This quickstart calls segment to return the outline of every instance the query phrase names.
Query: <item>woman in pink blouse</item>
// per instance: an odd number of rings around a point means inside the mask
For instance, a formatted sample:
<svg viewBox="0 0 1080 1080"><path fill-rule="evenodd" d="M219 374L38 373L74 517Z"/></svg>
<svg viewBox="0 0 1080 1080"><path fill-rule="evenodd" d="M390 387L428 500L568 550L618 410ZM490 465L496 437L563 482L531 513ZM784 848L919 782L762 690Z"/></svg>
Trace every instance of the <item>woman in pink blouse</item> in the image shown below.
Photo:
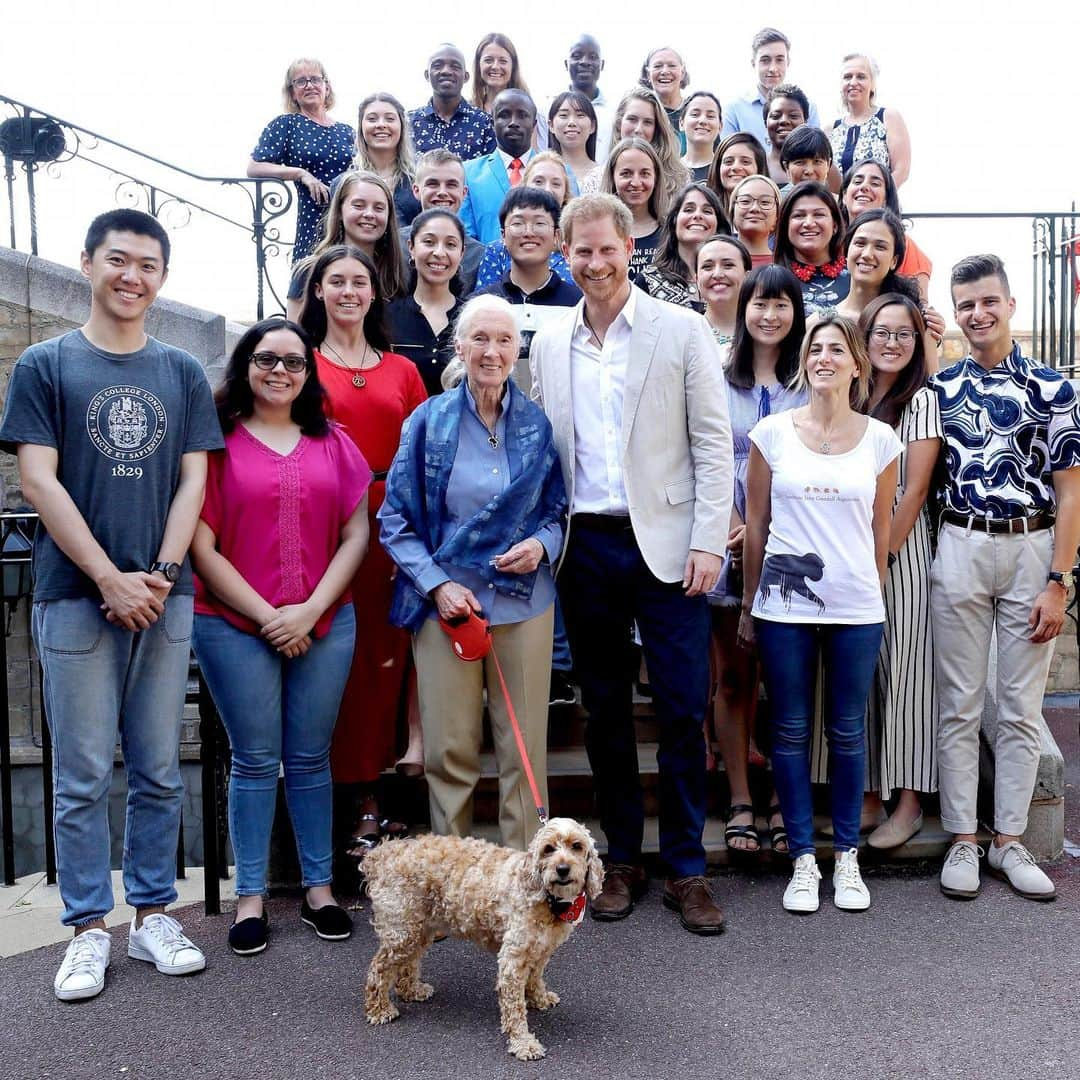
<svg viewBox="0 0 1080 1080"><path fill-rule="evenodd" d="M216 397L226 448L211 456L205 502L190 553L198 576L194 641L197 658L229 736L232 752L229 819L237 866L237 914L228 936L231 949L242 956L265 950L268 926L262 903L280 765L284 765L286 795L306 890L300 918L326 940L346 939L353 929L349 915L335 904L331 888L331 737L353 652L355 617L347 590L368 544L367 491L372 475L362 455L342 429L327 420L311 342L301 327L279 318L256 323L238 342Z"/></svg>

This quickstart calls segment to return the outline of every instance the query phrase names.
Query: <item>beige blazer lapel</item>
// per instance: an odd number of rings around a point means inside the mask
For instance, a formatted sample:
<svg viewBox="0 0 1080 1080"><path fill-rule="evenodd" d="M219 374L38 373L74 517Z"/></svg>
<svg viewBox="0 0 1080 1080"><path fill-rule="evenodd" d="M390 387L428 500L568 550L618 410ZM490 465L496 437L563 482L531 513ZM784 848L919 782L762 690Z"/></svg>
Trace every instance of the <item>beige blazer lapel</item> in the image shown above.
<svg viewBox="0 0 1080 1080"><path fill-rule="evenodd" d="M623 403L620 447L621 455L625 455L645 383L660 336L660 326L659 313L654 304L646 302L645 295L637 297L634 324L632 329Z"/></svg>

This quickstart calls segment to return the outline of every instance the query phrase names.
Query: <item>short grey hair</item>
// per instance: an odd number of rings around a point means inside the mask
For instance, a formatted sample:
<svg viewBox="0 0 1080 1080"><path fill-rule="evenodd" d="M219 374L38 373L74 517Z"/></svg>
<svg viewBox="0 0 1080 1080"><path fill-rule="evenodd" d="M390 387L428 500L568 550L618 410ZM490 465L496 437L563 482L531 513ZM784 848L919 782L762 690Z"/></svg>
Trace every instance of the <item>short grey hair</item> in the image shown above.
<svg viewBox="0 0 1080 1080"><path fill-rule="evenodd" d="M514 327L514 335L517 340L516 348L520 346L520 338L513 306L506 300L492 294L483 294L473 297L466 302L459 313L454 329L454 339L456 343L463 343L475 320L486 314L508 315Z"/></svg>

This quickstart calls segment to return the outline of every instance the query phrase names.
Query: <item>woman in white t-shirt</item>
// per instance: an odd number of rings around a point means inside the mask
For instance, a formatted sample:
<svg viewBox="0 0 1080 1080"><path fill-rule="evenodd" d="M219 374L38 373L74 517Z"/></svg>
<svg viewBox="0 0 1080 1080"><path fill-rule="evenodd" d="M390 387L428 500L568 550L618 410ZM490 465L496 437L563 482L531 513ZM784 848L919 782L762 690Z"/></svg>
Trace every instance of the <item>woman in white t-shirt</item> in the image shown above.
<svg viewBox="0 0 1080 1080"><path fill-rule="evenodd" d="M881 642L884 619L882 588L888 551L888 537L901 443L889 426L855 411L867 401L871 365L861 336L853 321L829 311L811 325L803 342L796 385L808 388L808 405L763 418L749 433L752 444L748 469L743 606L739 634L743 643L757 642L770 704L774 778L789 837L794 874L784 896L785 909L803 914L817 910L819 873L815 855L809 752L814 713L815 676L821 659L825 725L830 751L832 814L835 837L834 903L843 910L864 910L871 902L857 860L864 766L864 715Z"/></svg>

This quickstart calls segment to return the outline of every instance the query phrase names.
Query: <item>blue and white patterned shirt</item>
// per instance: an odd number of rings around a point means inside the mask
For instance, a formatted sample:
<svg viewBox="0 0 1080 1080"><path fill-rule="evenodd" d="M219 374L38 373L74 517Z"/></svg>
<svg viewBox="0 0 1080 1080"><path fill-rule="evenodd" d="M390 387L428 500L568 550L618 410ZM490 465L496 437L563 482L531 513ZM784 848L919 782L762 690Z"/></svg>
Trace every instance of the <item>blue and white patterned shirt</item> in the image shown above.
<svg viewBox="0 0 1080 1080"><path fill-rule="evenodd" d="M1053 510L1055 502L1051 476L1053 472L1080 466L1080 404L1072 384L1057 372L1023 356L1015 341L1011 353L991 370L986 370L970 356L932 377L928 383L938 396L944 435L948 478L945 493L945 506L956 513L992 519L1018 518Z"/></svg>
<svg viewBox="0 0 1080 1080"><path fill-rule="evenodd" d="M431 100L427 104L409 112L409 118L415 151L418 155L438 147L444 148L458 154L464 162L494 152L497 148L491 117L481 109L469 104L463 98L450 121L445 121L438 115Z"/></svg>

